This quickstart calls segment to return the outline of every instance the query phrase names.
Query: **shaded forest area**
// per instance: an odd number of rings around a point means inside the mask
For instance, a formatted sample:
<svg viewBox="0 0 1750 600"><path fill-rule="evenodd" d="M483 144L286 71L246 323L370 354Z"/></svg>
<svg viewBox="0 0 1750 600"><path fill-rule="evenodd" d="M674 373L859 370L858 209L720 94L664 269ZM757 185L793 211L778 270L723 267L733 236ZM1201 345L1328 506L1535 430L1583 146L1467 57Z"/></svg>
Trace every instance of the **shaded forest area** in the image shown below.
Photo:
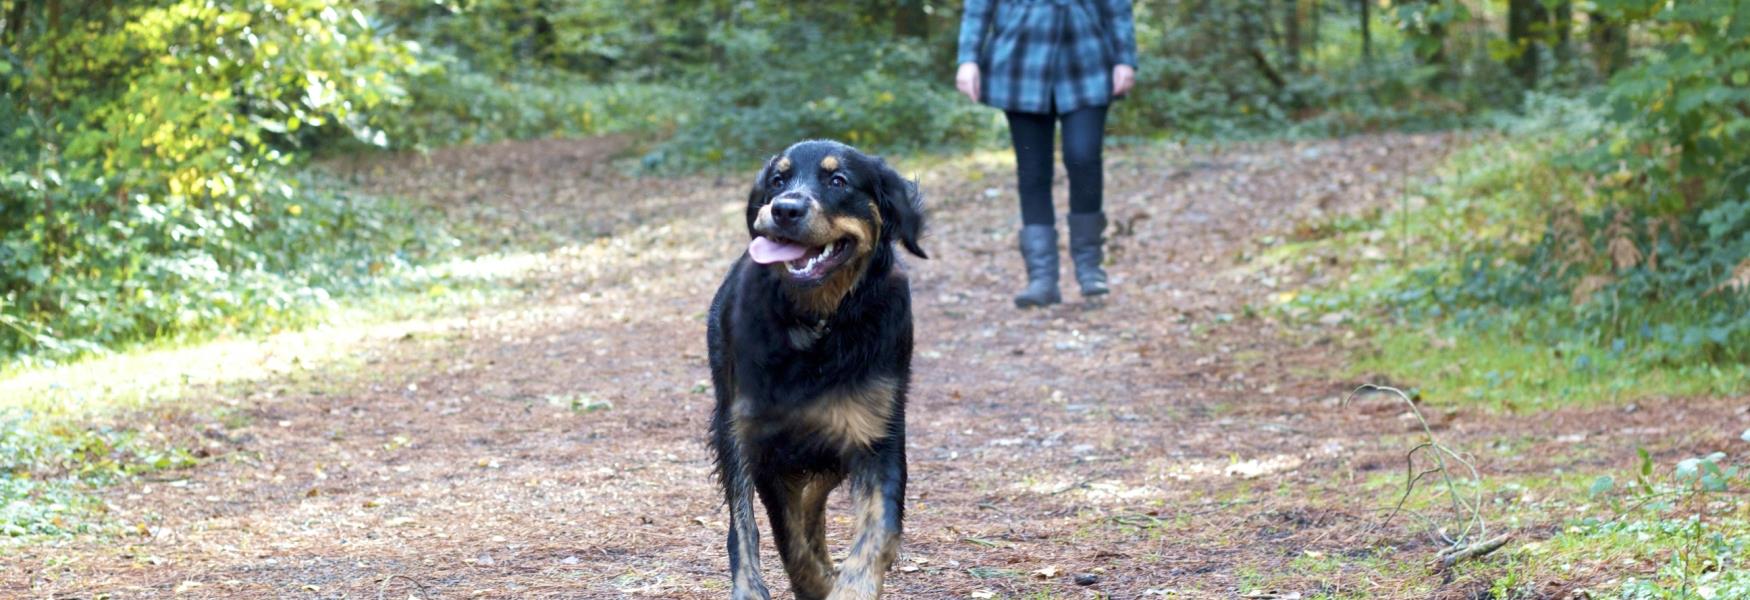
<svg viewBox="0 0 1750 600"><path fill-rule="evenodd" d="M372 292L455 246L407 205L357 197L303 168L311 157L539 137L627 133L639 140L637 168L653 174L703 168L737 169L790 139L831 136L887 154L979 146L1002 138L992 112L959 101L947 84L959 7L953 2L564 2L523 0L330 2L280 1L83 2L8 0L0 4L4 43L0 203L0 356L31 365L139 342L295 325L337 297ZM1517 303L1607 289L1727 316L1743 306L1718 290L1743 290L1750 271L1743 259L1747 70L1745 3L1634 0L1349 2L1332 0L1144 1L1136 6L1144 83L1112 120L1118 134L1139 140L1341 135L1364 131L1485 126L1498 115L1519 112L1528 94L1576 98L1601 120L1558 163L1583 178L1587 199L1572 198L1540 255L1560 276L1534 278L1548 290L1501 284L1454 301ZM1713 324L1693 345L1715 360L1742 360L1750 325L1733 319ZM1669 268L1641 273L1631 256L1658 257ZM1484 267L1477 277L1516 277Z"/></svg>

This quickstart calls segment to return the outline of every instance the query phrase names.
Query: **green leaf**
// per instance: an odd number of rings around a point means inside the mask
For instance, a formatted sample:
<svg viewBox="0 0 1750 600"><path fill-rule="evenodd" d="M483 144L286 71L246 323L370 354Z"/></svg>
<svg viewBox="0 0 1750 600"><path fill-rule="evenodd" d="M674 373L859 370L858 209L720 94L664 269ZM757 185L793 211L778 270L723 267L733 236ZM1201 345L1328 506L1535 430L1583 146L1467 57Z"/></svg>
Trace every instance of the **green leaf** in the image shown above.
<svg viewBox="0 0 1750 600"><path fill-rule="evenodd" d="M1689 458L1681 461L1677 464L1674 474L1677 479L1684 480L1688 480L1695 479L1700 473L1700 466L1703 460L1699 458Z"/></svg>
<svg viewBox="0 0 1750 600"><path fill-rule="evenodd" d="M1614 478L1608 475L1604 475L1598 477L1591 485L1588 492L1589 496L1596 497L1610 492L1614 487L1615 483Z"/></svg>

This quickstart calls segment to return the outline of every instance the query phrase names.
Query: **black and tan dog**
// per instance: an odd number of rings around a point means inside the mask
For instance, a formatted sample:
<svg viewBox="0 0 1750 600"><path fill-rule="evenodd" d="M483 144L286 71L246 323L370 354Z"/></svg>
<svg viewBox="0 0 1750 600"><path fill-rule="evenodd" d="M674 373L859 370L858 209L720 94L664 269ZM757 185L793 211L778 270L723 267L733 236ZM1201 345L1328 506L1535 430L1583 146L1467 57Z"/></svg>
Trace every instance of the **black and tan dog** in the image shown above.
<svg viewBox="0 0 1750 600"><path fill-rule="evenodd" d="M877 597L898 549L906 480L904 416L913 340L909 288L893 243L927 259L918 242L924 220L916 187L880 161L834 141L809 141L796 144L767 162L750 194L745 215L751 243L718 290L710 309L707 332L716 402L710 435L731 517L728 548L734 599L765 599L770 596L761 576L752 495L756 491L766 506L777 547L797 599L864 599ZM829 492L847 478L855 509L853 546L836 575L824 544L825 506Z"/></svg>

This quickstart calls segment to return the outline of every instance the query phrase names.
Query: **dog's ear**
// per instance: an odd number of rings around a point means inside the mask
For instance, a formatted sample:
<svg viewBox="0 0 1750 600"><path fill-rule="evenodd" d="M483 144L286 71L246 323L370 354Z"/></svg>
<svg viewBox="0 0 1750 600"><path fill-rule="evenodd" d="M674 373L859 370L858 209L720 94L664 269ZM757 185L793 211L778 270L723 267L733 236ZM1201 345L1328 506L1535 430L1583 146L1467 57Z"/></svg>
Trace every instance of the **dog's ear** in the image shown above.
<svg viewBox="0 0 1750 600"><path fill-rule="evenodd" d="M779 156L773 154L758 172L750 190L745 210L746 218L746 225L751 238L754 234L753 228L758 216L760 209L766 202L768 193L767 182Z"/></svg>
<svg viewBox="0 0 1750 600"><path fill-rule="evenodd" d="M874 163L879 174L876 187L876 202L882 218L882 240L898 241L911 253L920 258L929 258L919 244L923 232L925 219L922 203L922 196L914 182L905 179L882 160L877 159Z"/></svg>

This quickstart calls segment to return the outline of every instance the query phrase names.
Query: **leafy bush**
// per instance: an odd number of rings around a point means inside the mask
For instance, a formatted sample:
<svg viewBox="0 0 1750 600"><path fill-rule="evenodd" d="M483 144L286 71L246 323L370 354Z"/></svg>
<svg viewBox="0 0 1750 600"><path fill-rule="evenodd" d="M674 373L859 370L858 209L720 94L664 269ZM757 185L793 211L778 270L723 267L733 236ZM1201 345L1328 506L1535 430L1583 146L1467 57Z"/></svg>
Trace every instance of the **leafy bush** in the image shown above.
<svg viewBox="0 0 1750 600"><path fill-rule="evenodd" d="M1618 19L1645 21L1661 44L1650 48L1643 62L1614 76L1604 93L1612 109L1607 120L1588 120L1562 134L1576 150L1545 158L1566 179L1592 176L1585 187L1568 193L1569 203L1549 206L1543 236L1527 248L1508 246L1474 248L1446 277L1426 272L1418 288L1428 290L1427 301L1459 321L1486 321L1501 308L1531 307L1515 325L1522 335L1541 331L1558 338L1581 332L1597 346L1642 348L1641 359L1672 366L1691 364L1741 364L1750 359L1750 322L1741 317L1750 309L1750 166L1750 115L1741 106L1750 99L1750 26L1743 18L1750 0L1680 5L1649 1L1624 0L1600 4ZM1579 105L1564 110L1583 114L1589 110Z"/></svg>
<svg viewBox="0 0 1750 600"><path fill-rule="evenodd" d="M534 69L502 75L486 74L442 49L433 48L424 55L434 67L412 79L407 109L383 116L383 126L393 147L427 148L510 139L631 133L650 137L666 137L697 104L697 95L672 86L631 82L592 83L577 75L546 69Z"/></svg>
<svg viewBox="0 0 1750 600"><path fill-rule="evenodd" d="M1436 396L1519 406L1547 401L1580 402L1654 394L1719 394L1742 390L1750 373L1750 325L1742 317L1750 307L1750 287L1739 283L1739 265L1750 258L1750 215L1743 200L1725 200L1693 213L1666 214L1631 202L1634 196L1609 187L1609 181L1576 164L1575 153L1593 139L1609 139L1622 125L1586 101L1533 95L1522 116L1505 117L1496 124L1505 135L1455 154L1432 185L1409 191L1408 209L1308 229L1309 240L1274 252L1278 255L1379 256L1352 262L1356 277L1338 280L1336 292L1297 297L1289 313L1328 314L1339 311L1375 315L1375 352L1360 357L1360 368L1406 380Z"/></svg>
<svg viewBox="0 0 1750 600"><path fill-rule="evenodd" d="M1599 8L1616 19L1643 23L1647 34L1660 42L1646 50L1643 59L1611 78L1606 99L1614 110L1613 118L1624 126L1578 157L1578 162L1628 194L1624 200L1665 214L1691 212L1712 202L1737 199L1750 191L1750 112L1744 108L1750 101L1750 0L1671 4L1654 0L1600 0Z"/></svg>
<svg viewBox="0 0 1750 600"><path fill-rule="evenodd" d="M701 89L700 110L681 121L677 134L645 158L648 166L755 162L795 141L808 138L834 138L877 152L893 152L994 139L998 117L994 111L960 97L947 82L952 66L933 61L927 49L914 44L889 44L885 40L832 35L814 22L788 22L766 27L723 29L712 37L725 54L721 62L698 71L696 88ZM787 54L801 57L775 66L769 58Z"/></svg>
<svg viewBox="0 0 1750 600"><path fill-rule="evenodd" d="M338 255L370 248L373 261L424 252L418 241L382 235L387 227L360 226L383 218L375 203L312 192L283 174L305 148L343 136L384 145L375 114L404 101L403 79L418 68L414 47L383 35L367 15L346 5L306 0L167 1L93 7L86 19L60 19L54 5L17 5L52 12L12 24L23 29L4 66L6 93L0 111L19 123L0 148L0 362L64 357L126 342L218 327L243 327L284 318L323 300L326 292L310 284L336 275L326 272Z"/></svg>
<svg viewBox="0 0 1750 600"><path fill-rule="evenodd" d="M1742 568L1750 555L1750 525L1738 514L1745 505L1735 493L1748 482L1740 467L1731 464L1725 451L1684 458L1668 471L1656 468L1652 457L1644 450L1638 450L1640 461L1636 474L1620 487L1613 476L1601 475L1589 486L1588 497L1605 501L1616 515L1611 519L1584 518L1574 534L1611 543L1611 538L1630 540L1635 544L1670 548L1669 557L1649 576L1631 578L1622 584L1619 594L1626 600L1674 598L1738 598L1750 593L1750 572ZM1750 442L1750 431L1745 432L1742 439Z"/></svg>

